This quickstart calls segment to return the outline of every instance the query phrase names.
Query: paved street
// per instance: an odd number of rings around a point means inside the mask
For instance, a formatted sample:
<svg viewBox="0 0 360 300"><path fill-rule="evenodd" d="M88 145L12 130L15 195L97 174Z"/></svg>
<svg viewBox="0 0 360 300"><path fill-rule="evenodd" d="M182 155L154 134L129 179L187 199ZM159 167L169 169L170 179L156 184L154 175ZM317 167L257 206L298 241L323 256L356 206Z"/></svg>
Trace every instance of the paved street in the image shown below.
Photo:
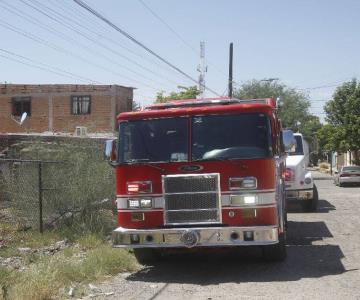
<svg viewBox="0 0 360 300"><path fill-rule="evenodd" d="M304 213L295 205L290 206L288 236L288 258L283 263L266 263L262 261L257 250L248 248L236 255L230 254L217 255L209 254L189 260L184 257L165 262L154 268L145 268L134 274L122 274L101 286L102 290L115 292L113 299L254 299L342 299L360 299L360 187L348 187L342 188L334 186L331 180L323 177L316 181L320 195L319 210L315 213Z"/></svg>

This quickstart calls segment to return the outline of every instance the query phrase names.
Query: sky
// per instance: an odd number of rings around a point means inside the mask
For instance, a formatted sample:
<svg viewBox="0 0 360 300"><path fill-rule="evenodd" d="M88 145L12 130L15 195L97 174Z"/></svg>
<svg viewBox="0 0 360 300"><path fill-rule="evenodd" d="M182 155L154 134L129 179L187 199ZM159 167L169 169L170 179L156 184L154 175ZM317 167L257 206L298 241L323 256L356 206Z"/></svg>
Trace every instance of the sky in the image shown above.
<svg viewBox="0 0 360 300"><path fill-rule="evenodd" d="M354 0L291 0L255 0L249 1L239 0L83 0L87 4L144 45L196 80L200 74L197 70L200 60L200 41L205 42L205 56L207 67L205 78L206 86L220 95L227 95L229 42L234 42L234 79L236 87L249 80L258 79L278 78L280 82L308 94L311 101L310 112L324 120L323 104L330 99L337 85L354 77L360 78L360 36L358 32L360 27L360 1ZM177 86L189 86L195 83L172 69L127 38L94 16L71 0L0 0L0 82L28 84L26 83L113 84L136 87L134 99L143 106L151 104L160 90L166 93L177 90ZM216 96L210 91L206 91L205 96L210 97Z"/></svg>

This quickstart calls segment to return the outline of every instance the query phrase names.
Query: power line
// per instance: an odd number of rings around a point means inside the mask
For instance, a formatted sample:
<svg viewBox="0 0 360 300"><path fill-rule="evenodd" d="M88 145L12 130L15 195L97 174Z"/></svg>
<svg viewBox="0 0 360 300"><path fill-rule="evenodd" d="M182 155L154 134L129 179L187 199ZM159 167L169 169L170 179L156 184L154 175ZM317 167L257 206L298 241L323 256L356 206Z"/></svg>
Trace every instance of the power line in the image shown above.
<svg viewBox="0 0 360 300"><path fill-rule="evenodd" d="M71 15L76 18L79 18L79 14L82 18L82 24L84 20L89 24L94 25L94 21L97 21L96 29L102 28L105 31L107 31L104 24L100 23L100 21L94 18L91 22L88 18L89 15L80 10L77 6L69 6L70 3L67 1L62 1L60 5L57 0L50 0L55 6L67 15ZM113 39L102 34L97 31L94 31L92 27L85 27L87 30L92 32L98 36L120 47L132 55L142 59L161 68L166 71L175 71L168 68L156 61L150 58L140 54L132 49L125 46L117 40Z"/></svg>
<svg viewBox="0 0 360 300"><path fill-rule="evenodd" d="M15 58L6 56L7 55L0 54L0 57L2 57L9 60L14 61L21 64L29 66L35 68L52 73L58 75L62 76L63 77L68 77L73 79L73 76L68 76L56 71L54 71L50 69L40 66L39 66L29 63L19 60Z"/></svg>
<svg viewBox="0 0 360 300"><path fill-rule="evenodd" d="M196 54L197 54L198 51L189 43L172 27L162 18L160 17L158 13L157 13L147 4L142 0L138 0L142 6L146 9L157 19L175 35L179 40ZM208 60L206 60L207 64L211 65L213 67L220 73L223 75L227 76L228 75L210 61Z"/></svg>
<svg viewBox="0 0 360 300"><path fill-rule="evenodd" d="M0 20L0 26L1 26L8 29L36 42L46 46L58 52L72 56L89 64L118 76L126 79L130 81L131 82L138 82L138 83L148 87L156 91L160 91L152 86L127 76L114 71L108 68L88 60L79 55L49 42L30 33L23 31L20 29L6 22Z"/></svg>
<svg viewBox="0 0 360 300"><path fill-rule="evenodd" d="M64 22L64 20L60 20L52 13L54 15L50 15L46 12L41 9L34 6L28 3L23 0L20 0L21 2L54 21L67 28L75 32L86 39L116 55L117 55L135 64L139 67L148 71L155 75L160 76L148 68L141 65L135 61L121 54L113 49L108 47L102 43L98 40L96 40L88 35L76 29L68 23ZM144 75L125 66L112 59L101 53L95 54L102 57L110 62L115 64L124 69L136 75L145 79L156 83L162 85L162 83L157 82ZM44 7L52 12L53 10L35 0L32 0L32 2L36 2L40 6ZM76 43L82 45L80 46L88 51L93 52L92 50L84 46L77 42ZM59 15L63 18L69 19L65 16L55 11L54 13ZM176 82L172 82L169 78L164 78L173 84L177 84ZM70 19L72 22L78 25L79 23Z"/></svg>
<svg viewBox="0 0 360 300"><path fill-rule="evenodd" d="M138 0L142 6L146 9L157 19L166 27L168 28L168 30L172 32L178 39L182 41L182 43L196 53L197 53L197 50L190 44L176 31L162 18L153 10L142 0Z"/></svg>
<svg viewBox="0 0 360 300"><path fill-rule="evenodd" d="M313 90L327 88L336 87L345 82L352 79L353 78L346 78L346 79L339 81L318 86L306 88L296 88L299 90Z"/></svg>
<svg viewBox="0 0 360 300"><path fill-rule="evenodd" d="M159 55L129 34L123 30L106 18L100 14L100 13L93 9L84 2L80 0L73 0L74 2L88 11L106 23L114 29L120 33L125 36L136 44L141 47L146 51L157 58L161 61L169 66L187 78L193 82L197 84L197 80L195 79L167 60ZM218 96L220 96L218 93L207 87L205 87L207 90L213 93Z"/></svg>
<svg viewBox="0 0 360 300"><path fill-rule="evenodd" d="M155 72L134 60L116 51L112 48L110 48L105 45L98 40L95 40L74 29L69 23L66 24L70 25L66 27L74 31L88 39L96 44L101 46L107 50L113 53L134 64L140 68L152 74L162 78L172 83L177 85L178 83L171 80L167 77ZM53 9L43 4L36 0L30 0L36 3L40 6L57 15L86 30L91 33L108 41L114 43L114 41L110 38L95 31L65 15L60 13ZM115 44L128 51L131 52L131 50L124 46L119 43L115 43ZM135 73L140 76L144 75L137 73ZM64 27L65 26L62 21L61 23ZM57 20L58 24L61 21Z"/></svg>
<svg viewBox="0 0 360 300"><path fill-rule="evenodd" d="M30 62L43 66L45 68L53 69L57 72L61 72L65 74L65 76L81 80L81 81L94 83L97 84L101 84L100 82L81 76L68 71L62 69L57 67L53 67L49 65L29 58L15 53L11 51L0 48L0 51L4 53L9 54L13 56L17 57Z"/></svg>

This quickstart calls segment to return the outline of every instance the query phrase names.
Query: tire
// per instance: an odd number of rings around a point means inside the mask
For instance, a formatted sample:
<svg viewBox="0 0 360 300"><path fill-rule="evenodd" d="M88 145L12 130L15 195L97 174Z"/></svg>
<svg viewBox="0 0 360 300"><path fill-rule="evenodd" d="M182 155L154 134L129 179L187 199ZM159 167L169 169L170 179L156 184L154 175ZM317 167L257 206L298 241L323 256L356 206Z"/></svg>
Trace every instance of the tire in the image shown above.
<svg viewBox="0 0 360 300"><path fill-rule="evenodd" d="M303 203L303 210L307 212L314 212L317 210L318 204L319 199L318 192L316 185L314 183L313 190L313 199L309 200L304 200Z"/></svg>
<svg viewBox="0 0 360 300"><path fill-rule="evenodd" d="M262 249L263 258L267 261L284 261L287 255L286 248L286 242L285 233L281 233L279 236L279 243L272 245L263 246Z"/></svg>
<svg viewBox="0 0 360 300"><path fill-rule="evenodd" d="M136 259L138 262L139 263L143 265L152 265L159 260L160 256L160 254L157 249L149 248L140 248L138 249L133 249L134 254Z"/></svg>
<svg viewBox="0 0 360 300"><path fill-rule="evenodd" d="M345 186L344 185L343 183L340 183L340 180L338 186L341 187Z"/></svg>

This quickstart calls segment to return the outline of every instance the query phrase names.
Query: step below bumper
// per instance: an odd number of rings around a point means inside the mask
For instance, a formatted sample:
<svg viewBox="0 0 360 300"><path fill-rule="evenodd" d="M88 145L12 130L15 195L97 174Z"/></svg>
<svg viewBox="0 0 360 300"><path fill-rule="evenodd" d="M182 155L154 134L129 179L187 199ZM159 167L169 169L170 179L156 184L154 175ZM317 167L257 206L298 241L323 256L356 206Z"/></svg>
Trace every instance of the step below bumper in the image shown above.
<svg viewBox="0 0 360 300"><path fill-rule="evenodd" d="M230 227L186 228L156 229L127 229L120 227L114 230L112 234L113 246L121 248L163 248L184 247L188 248L197 247L215 247L230 246L253 245L266 245L278 243L278 226L259 226L257 227Z"/></svg>

